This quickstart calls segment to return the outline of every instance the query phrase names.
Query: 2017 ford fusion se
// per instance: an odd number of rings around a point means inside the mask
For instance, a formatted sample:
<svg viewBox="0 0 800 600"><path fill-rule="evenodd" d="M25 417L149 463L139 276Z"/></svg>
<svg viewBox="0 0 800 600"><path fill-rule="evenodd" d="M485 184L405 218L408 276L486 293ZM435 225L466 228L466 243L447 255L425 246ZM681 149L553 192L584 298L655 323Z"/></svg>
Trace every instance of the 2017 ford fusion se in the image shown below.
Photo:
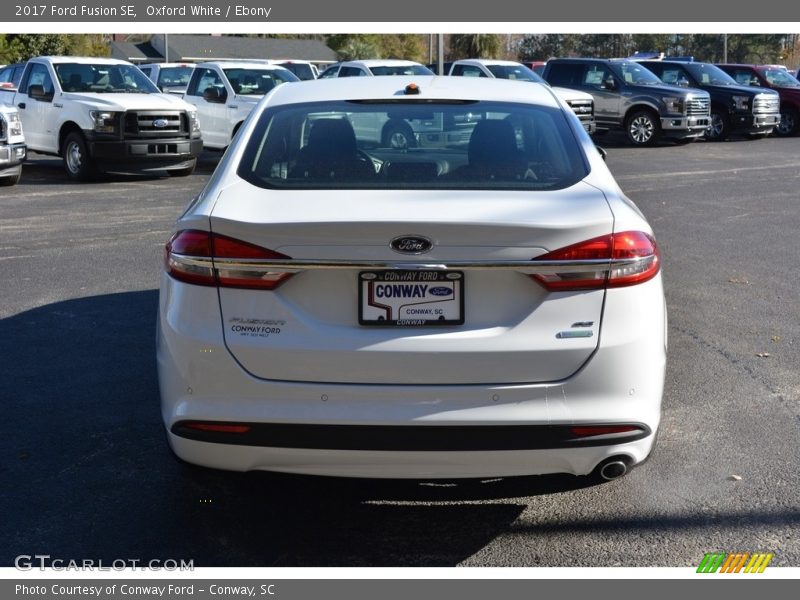
<svg viewBox="0 0 800 600"><path fill-rule="evenodd" d="M261 470L356 477L453 478L562 473L616 478L649 456L659 423L666 354L666 315L658 249L651 228L635 205L624 196L575 114L545 86L493 80L418 76L327 80L280 86L257 106L204 189L179 218L165 251L158 332L158 363L163 419L173 451L188 463L239 471ZM386 125L412 130L416 142L401 149L381 142Z"/></svg>

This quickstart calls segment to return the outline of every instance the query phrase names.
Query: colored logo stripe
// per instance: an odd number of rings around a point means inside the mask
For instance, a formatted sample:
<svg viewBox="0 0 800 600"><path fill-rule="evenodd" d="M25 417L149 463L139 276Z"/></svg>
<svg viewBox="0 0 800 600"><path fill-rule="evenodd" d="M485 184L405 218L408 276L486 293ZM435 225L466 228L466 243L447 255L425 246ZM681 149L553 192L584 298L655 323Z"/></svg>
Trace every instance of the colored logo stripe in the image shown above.
<svg viewBox="0 0 800 600"><path fill-rule="evenodd" d="M728 554L720 552L706 553L703 559L697 569L696 573L715 573L719 570L720 573L739 573L744 569L743 573L763 573L767 566L771 561L774 555L773 553L742 553Z"/></svg>
<svg viewBox="0 0 800 600"><path fill-rule="evenodd" d="M754 554L752 559L745 569L744 573L763 573L769 563L774 555L772 552L767 554Z"/></svg>
<svg viewBox="0 0 800 600"><path fill-rule="evenodd" d="M701 573L715 573L722 563L726 556L726 553L706 553L696 572Z"/></svg>

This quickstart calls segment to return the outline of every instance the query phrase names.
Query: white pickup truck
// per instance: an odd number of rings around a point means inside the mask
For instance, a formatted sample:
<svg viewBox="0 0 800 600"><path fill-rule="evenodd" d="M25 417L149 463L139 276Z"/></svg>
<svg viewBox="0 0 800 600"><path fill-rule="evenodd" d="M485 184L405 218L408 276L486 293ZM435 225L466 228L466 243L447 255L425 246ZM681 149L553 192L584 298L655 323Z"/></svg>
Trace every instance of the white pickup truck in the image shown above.
<svg viewBox="0 0 800 600"><path fill-rule="evenodd" d="M287 69L271 64L246 61L217 61L197 64L188 85L184 99L197 109L204 145L209 148L220 150L226 148L231 142L236 132L255 106L263 96L277 86L287 82L296 82L300 79Z"/></svg>
<svg viewBox="0 0 800 600"><path fill-rule="evenodd" d="M540 83L549 86L547 82L539 75L520 63L511 61L487 59L464 59L453 62L449 74L450 76L483 77L515 80L520 81ZM596 126L594 115L594 98L588 93L561 87L553 87L553 92L569 106L577 116L586 131L591 134L595 132Z"/></svg>
<svg viewBox="0 0 800 600"><path fill-rule="evenodd" d="M26 157L26 145L21 122L16 107L0 104L0 186L8 186L15 185L21 177L22 163Z"/></svg>
<svg viewBox="0 0 800 600"><path fill-rule="evenodd" d="M157 87L131 63L115 59L68 57L37 57L28 61L17 90L0 90L0 102L18 107L29 149L44 154L57 155L64 158L65 170L71 179L88 180L98 171L148 172L166 170L170 175L185 176L194 170L197 158L203 147L195 109L175 95L160 93Z"/></svg>

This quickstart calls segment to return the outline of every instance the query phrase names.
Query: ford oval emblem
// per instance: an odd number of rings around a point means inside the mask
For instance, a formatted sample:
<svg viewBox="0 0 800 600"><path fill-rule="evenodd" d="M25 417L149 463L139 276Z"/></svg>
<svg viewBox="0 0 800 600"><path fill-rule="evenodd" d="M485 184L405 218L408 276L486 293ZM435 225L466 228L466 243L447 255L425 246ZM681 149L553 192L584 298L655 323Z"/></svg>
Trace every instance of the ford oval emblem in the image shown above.
<svg viewBox="0 0 800 600"><path fill-rule="evenodd" d="M429 239L422 236L407 235L397 237L391 240L390 245L391 249L398 253L407 254L422 254L430 251L433 247L433 242Z"/></svg>
<svg viewBox="0 0 800 600"><path fill-rule="evenodd" d="M163 128L167 127L168 123L167 119L160 118L159 119L155 119L152 124L156 128Z"/></svg>
<svg viewBox="0 0 800 600"><path fill-rule="evenodd" d="M453 294L453 290L447 287L441 286L430 288L429 293L435 296L440 296L438 297L447 296Z"/></svg>

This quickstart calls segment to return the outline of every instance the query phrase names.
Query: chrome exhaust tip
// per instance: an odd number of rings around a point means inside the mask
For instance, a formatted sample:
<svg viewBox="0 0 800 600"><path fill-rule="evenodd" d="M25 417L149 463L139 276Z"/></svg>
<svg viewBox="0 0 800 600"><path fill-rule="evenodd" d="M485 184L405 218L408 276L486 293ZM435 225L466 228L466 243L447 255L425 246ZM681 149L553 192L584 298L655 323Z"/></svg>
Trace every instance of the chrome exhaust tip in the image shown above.
<svg viewBox="0 0 800 600"><path fill-rule="evenodd" d="M599 470L600 477L608 482L619 478L625 475L629 469L625 459L617 457L613 457L601 463Z"/></svg>

